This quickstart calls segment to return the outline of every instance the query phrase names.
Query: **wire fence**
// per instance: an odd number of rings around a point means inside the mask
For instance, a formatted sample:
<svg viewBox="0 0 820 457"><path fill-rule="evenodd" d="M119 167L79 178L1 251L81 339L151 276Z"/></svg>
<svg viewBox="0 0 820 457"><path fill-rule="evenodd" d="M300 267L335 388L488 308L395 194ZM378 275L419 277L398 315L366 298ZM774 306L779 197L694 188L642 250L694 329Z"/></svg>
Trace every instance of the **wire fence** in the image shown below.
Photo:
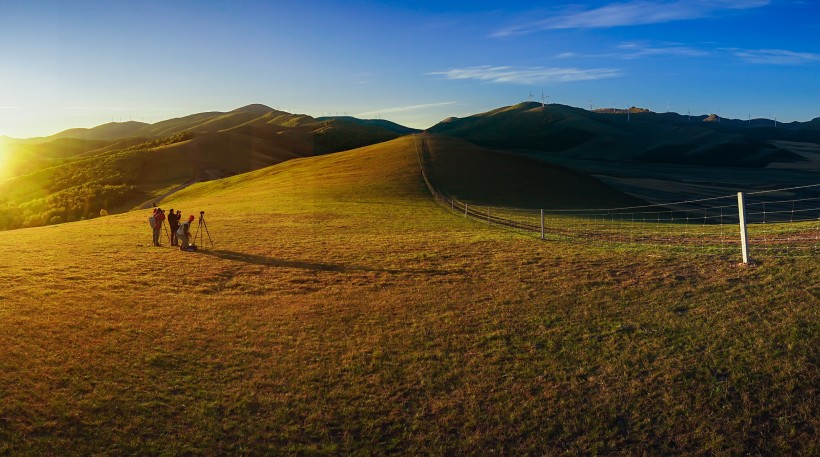
<svg viewBox="0 0 820 457"><path fill-rule="evenodd" d="M741 210L738 194L668 203L617 208L593 209L565 209L559 210L498 207L469 204L437 189L431 182L426 171L429 159L429 151L426 140L421 134L415 137L419 163L426 186L439 204L462 216L484 222L488 225L512 230L550 240L571 240L590 243L611 243L623 245L653 245L670 249L682 249L688 252L733 256L741 254ZM820 256L820 184L744 193L745 221L749 249L753 256Z"/></svg>

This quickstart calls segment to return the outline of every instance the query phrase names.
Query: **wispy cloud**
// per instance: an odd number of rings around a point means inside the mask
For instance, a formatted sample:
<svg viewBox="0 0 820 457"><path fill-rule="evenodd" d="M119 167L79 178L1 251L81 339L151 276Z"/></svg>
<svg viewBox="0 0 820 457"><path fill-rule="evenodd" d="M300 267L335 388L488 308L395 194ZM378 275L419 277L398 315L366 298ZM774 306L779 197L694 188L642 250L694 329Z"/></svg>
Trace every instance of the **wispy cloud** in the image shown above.
<svg viewBox="0 0 820 457"><path fill-rule="evenodd" d="M365 112L359 113L359 116L370 116L374 115L395 113L419 110L437 107L458 104L454 101L449 101L443 102L425 104L411 105L396 107L387 108Z"/></svg>
<svg viewBox="0 0 820 457"><path fill-rule="evenodd" d="M544 30L584 28L604 28L654 24L697 19L712 16L721 11L757 8L768 5L771 0L686 0L666 1L634 0L627 2L615 3L592 9L580 9L576 7L568 7L556 14L531 21L504 27L491 35L495 37L502 37L532 33Z"/></svg>
<svg viewBox="0 0 820 457"><path fill-rule="evenodd" d="M820 61L820 54L790 51L791 50L767 49L754 50L736 49L727 49L737 57L749 63L757 64L780 65L802 65Z"/></svg>
<svg viewBox="0 0 820 457"><path fill-rule="evenodd" d="M578 58L602 58L623 59L628 60L653 57L702 57L712 55L711 51L683 45L676 43L663 43L655 44L643 42L631 42L617 45L613 51L607 52L586 54L573 52L566 52L555 55L555 58L559 59Z"/></svg>
<svg viewBox="0 0 820 457"><path fill-rule="evenodd" d="M710 53L704 50L680 45L650 45L642 43L625 43L618 46L619 53L614 56L626 59L636 59L648 57L654 57L658 56L701 57L708 56Z"/></svg>
<svg viewBox="0 0 820 457"><path fill-rule="evenodd" d="M546 68L542 67L522 68L517 68L506 66L475 66L477 67L458 68L445 71L428 73L434 76L442 76L446 79L455 80L461 80L468 79L498 83L526 84L545 83L557 83L594 80L618 77L622 75L621 70L604 68L592 69L564 68Z"/></svg>
<svg viewBox="0 0 820 457"><path fill-rule="evenodd" d="M753 64L778 65L804 65L820 62L820 54L779 49L744 49L738 48L702 47L703 43L699 43L697 48L679 43L630 42L617 44L611 52L589 53L564 52L556 55L555 59L584 58L600 58L628 60L657 57L718 57L723 58L734 57Z"/></svg>

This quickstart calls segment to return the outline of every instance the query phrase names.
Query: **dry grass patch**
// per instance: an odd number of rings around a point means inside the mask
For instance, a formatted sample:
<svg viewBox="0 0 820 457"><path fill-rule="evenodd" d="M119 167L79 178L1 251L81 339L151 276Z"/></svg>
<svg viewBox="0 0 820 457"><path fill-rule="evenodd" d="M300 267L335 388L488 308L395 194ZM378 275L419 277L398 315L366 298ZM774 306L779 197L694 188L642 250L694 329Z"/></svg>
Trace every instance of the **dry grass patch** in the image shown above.
<svg viewBox="0 0 820 457"><path fill-rule="evenodd" d="M652 250L615 251L560 242L541 242L459 218L430 203L418 173L411 139L401 139L388 144L325 157L295 161L228 180L191 186L167 205L193 213L204 208L216 247L195 254L151 247L145 213L132 213L59 226L0 233L0 397L0 453L379 454L397 452L406 454L709 453L724 454L817 453L818 296L812 285L820 282L820 272L812 259L766 259L756 268L737 268L733 263Z"/></svg>

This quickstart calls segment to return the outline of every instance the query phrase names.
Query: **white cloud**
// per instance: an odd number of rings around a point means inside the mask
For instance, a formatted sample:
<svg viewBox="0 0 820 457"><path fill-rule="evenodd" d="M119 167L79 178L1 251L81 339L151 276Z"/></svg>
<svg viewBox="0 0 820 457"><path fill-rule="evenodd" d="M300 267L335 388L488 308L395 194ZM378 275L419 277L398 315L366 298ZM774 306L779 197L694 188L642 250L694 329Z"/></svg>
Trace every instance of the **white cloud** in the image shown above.
<svg viewBox="0 0 820 457"><path fill-rule="evenodd" d="M386 108L367 112L359 113L359 116L370 116L374 115L395 113L419 110L436 107L442 106L453 105L458 102L453 101L444 102L414 105Z"/></svg>
<svg viewBox="0 0 820 457"><path fill-rule="evenodd" d="M506 27L495 32L492 36L501 37L526 34L544 30L584 28L602 28L654 24L685 20L692 20L711 16L720 11L759 8L769 4L771 0L687 0L665 1L635 0L629 2L615 3L592 9L580 9L576 7L567 7L562 12L552 16Z"/></svg>
<svg viewBox="0 0 820 457"><path fill-rule="evenodd" d="M635 59L647 57L664 56L701 57L709 55L709 52L703 50L685 46L677 45L665 45L655 46L638 43L626 43L618 46L620 53L612 56L628 59Z"/></svg>
<svg viewBox="0 0 820 457"><path fill-rule="evenodd" d="M758 64L783 65L801 65L820 61L820 54L808 53L774 49L747 50L741 49L729 49L735 56L749 63Z"/></svg>
<svg viewBox="0 0 820 457"><path fill-rule="evenodd" d="M572 52L566 52L556 55L555 58L559 59L563 59L575 57L584 58L597 58L625 59L628 60L652 57L668 57L672 56L681 57L702 57L712 55L711 51L682 45L677 43L668 43L654 44L639 42L625 43L616 46L615 51L603 53L583 54Z"/></svg>
<svg viewBox="0 0 820 457"><path fill-rule="evenodd" d="M461 80L468 79L498 83L526 84L545 83L555 83L594 80L618 77L622 75L621 70L602 68L598 69L554 68L535 67L529 68L517 68L506 66L475 66L477 67L457 68L446 71L429 73L429 75L442 76L446 79L455 80Z"/></svg>

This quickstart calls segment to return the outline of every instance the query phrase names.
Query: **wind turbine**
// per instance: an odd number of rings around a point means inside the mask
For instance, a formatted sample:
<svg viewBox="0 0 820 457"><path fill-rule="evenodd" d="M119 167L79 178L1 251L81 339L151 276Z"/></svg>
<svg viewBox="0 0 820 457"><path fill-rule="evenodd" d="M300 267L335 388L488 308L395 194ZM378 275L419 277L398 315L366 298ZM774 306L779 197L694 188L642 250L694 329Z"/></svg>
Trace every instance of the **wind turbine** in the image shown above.
<svg viewBox="0 0 820 457"><path fill-rule="evenodd" d="M688 121L691 121L691 109L688 109L687 112L688 117Z"/></svg>
<svg viewBox="0 0 820 457"><path fill-rule="evenodd" d="M531 91L529 94L529 100L532 101L534 96L533 95Z"/></svg>
<svg viewBox="0 0 820 457"><path fill-rule="evenodd" d="M774 115L774 126L777 127L777 117L778 116Z"/></svg>
<svg viewBox="0 0 820 457"><path fill-rule="evenodd" d="M543 91L541 93L542 108L545 108L545 101L546 97Z"/></svg>
<svg viewBox="0 0 820 457"><path fill-rule="evenodd" d="M593 109L593 100L588 100L588 101L590 105L590 111L594 110Z"/></svg>

